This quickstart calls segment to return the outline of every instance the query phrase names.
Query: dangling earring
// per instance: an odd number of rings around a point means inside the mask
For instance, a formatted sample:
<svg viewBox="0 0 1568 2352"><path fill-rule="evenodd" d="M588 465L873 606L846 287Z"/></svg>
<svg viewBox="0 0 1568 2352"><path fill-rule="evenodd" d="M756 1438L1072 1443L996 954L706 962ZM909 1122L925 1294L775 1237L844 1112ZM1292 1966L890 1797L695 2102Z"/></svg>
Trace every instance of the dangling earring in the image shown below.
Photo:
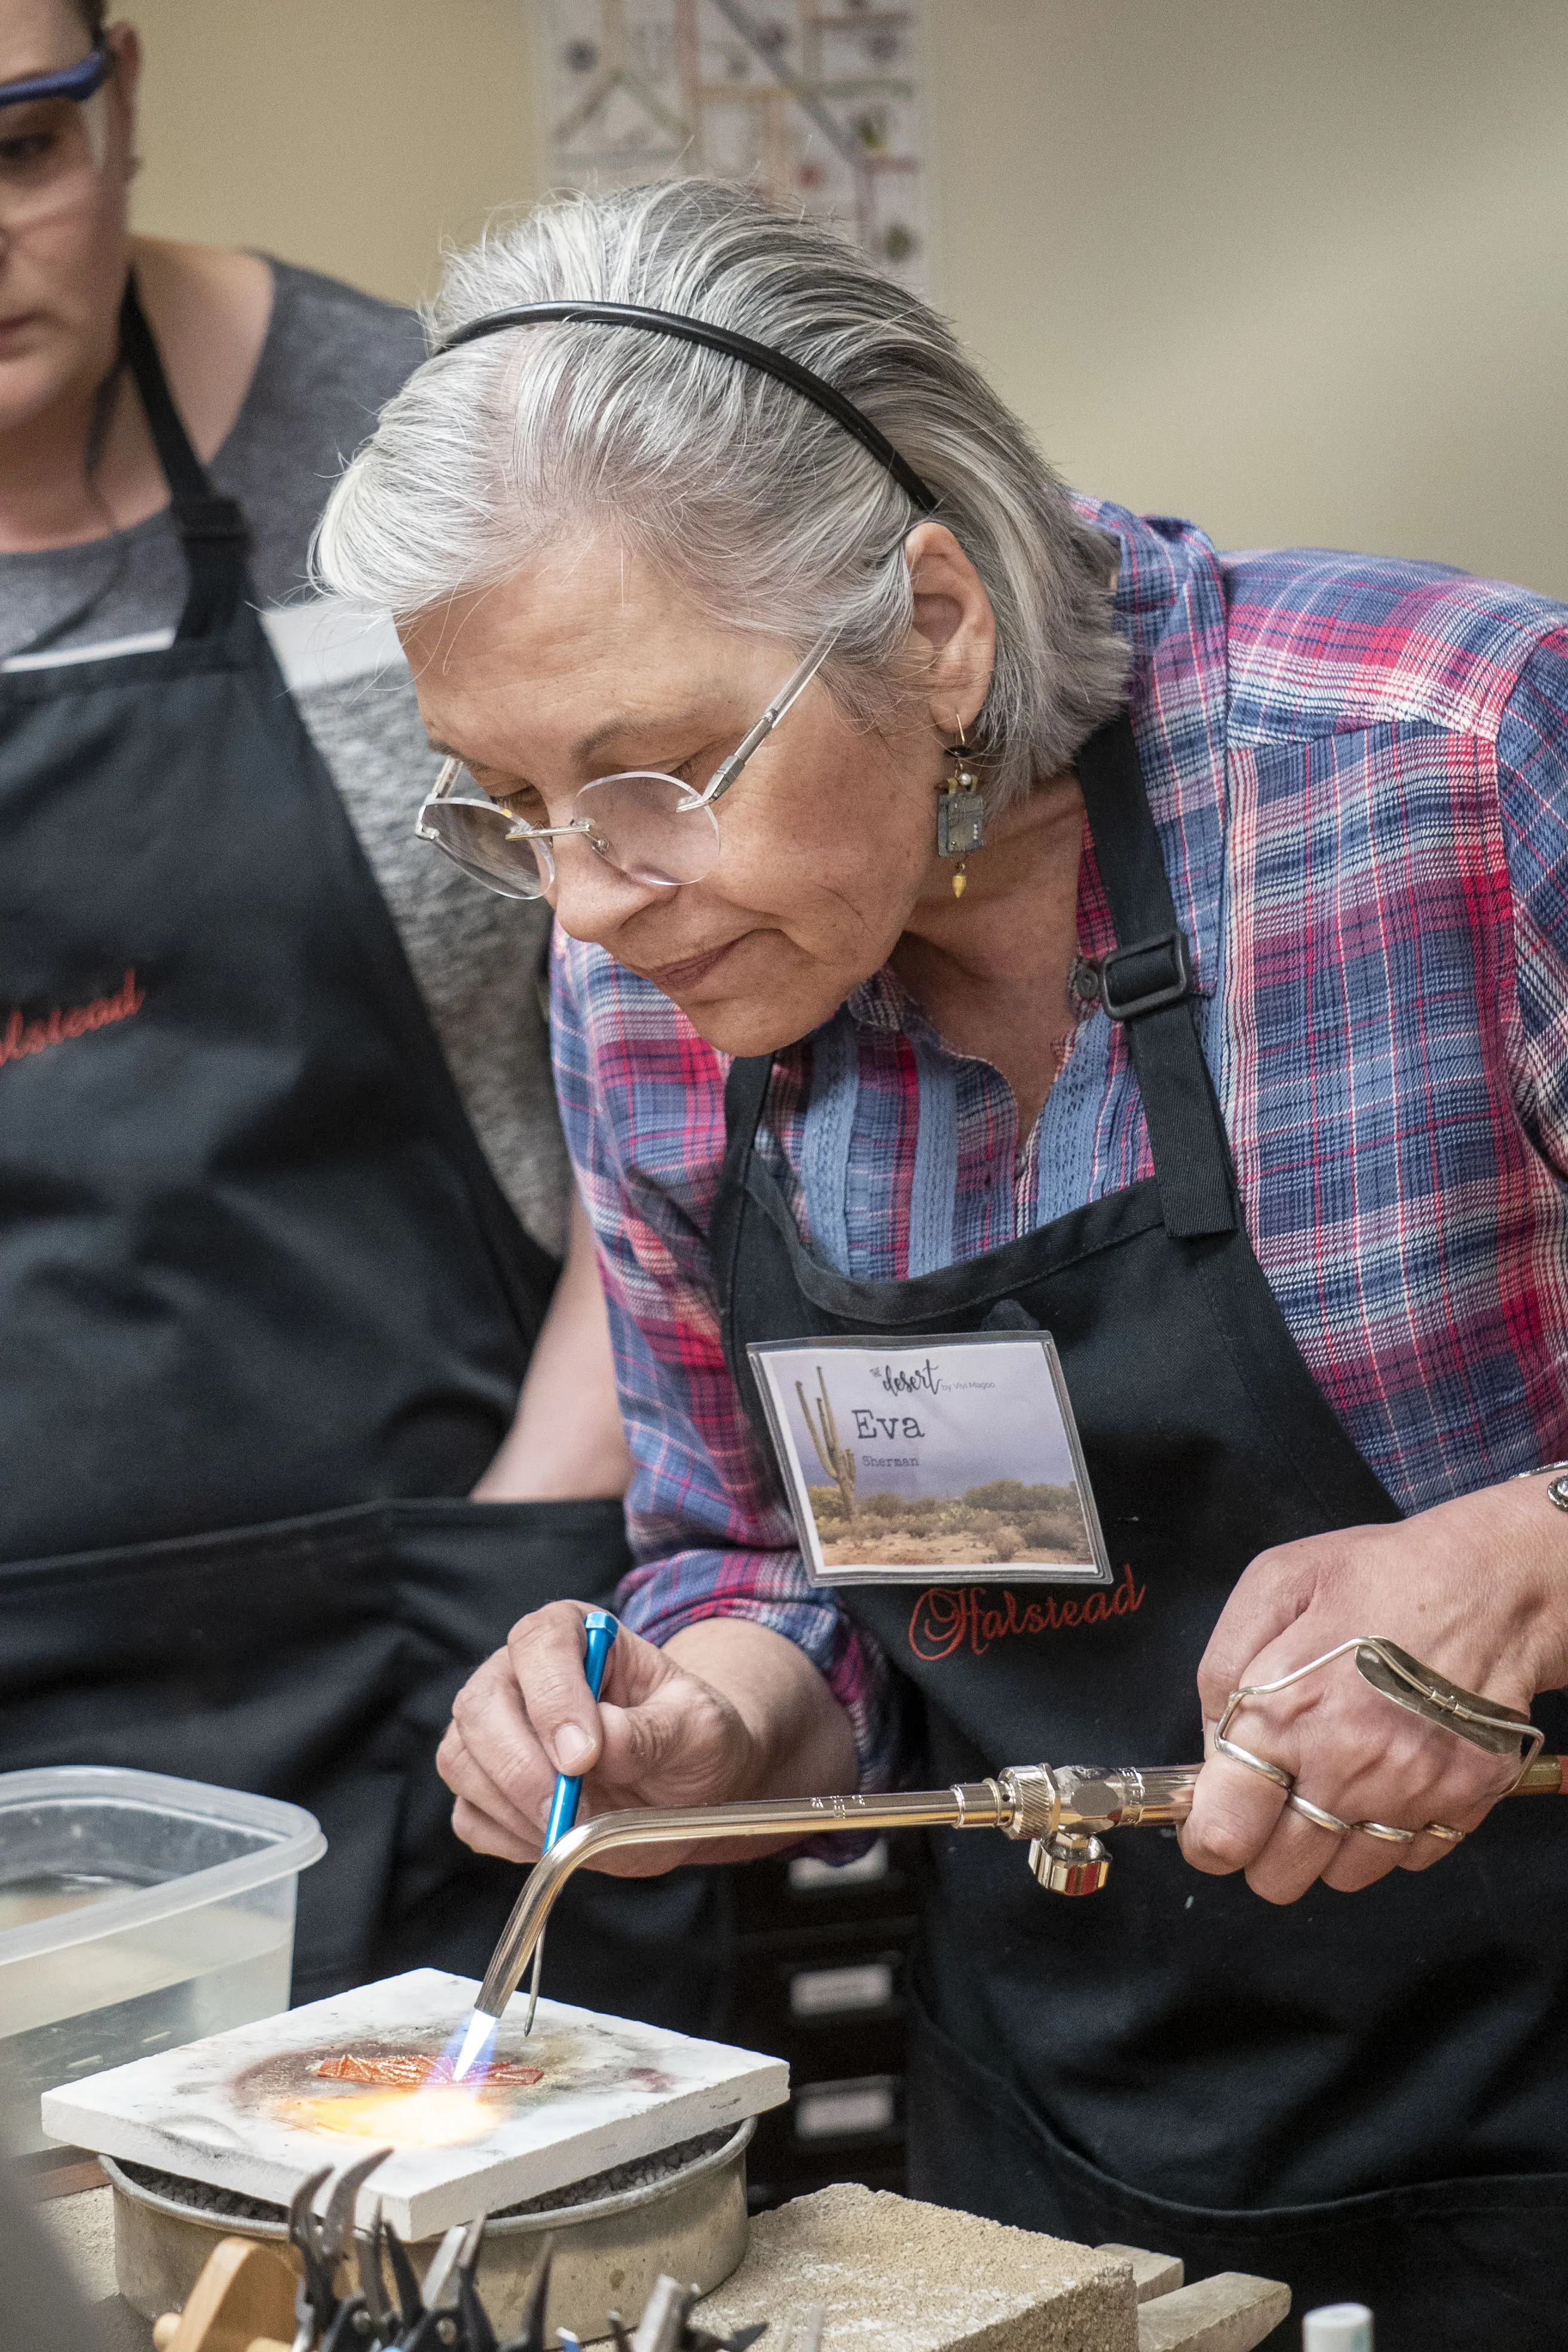
<svg viewBox="0 0 1568 2352"><path fill-rule="evenodd" d="M953 896L961 899L966 887L966 856L984 845L984 807L977 776L969 765L963 721L957 719L959 744L946 747L946 756L954 762L952 771L943 781L937 804L937 852L942 857L957 856L959 862L952 878Z"/></svg>

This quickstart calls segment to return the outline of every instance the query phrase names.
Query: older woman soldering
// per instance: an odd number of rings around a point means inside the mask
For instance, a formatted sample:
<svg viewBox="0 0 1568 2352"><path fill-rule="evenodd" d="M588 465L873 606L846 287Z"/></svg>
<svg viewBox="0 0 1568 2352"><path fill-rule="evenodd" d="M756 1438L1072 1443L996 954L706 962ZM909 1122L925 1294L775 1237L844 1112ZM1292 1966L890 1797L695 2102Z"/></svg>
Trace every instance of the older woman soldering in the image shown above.
<svg viewBox="0 0 1568 2352"><path fill-rule="evenodd" d="M1128 2240L1378 2303L1381 2344L1540 2345L1568 2297L1568 1820L1549 1805L1490 1808L1520 1767L1388 1703L1344 1662L1226 1713L1229 1696L1378 1633L1499 1709L1523 1712L1568 1679L1567 1431L1568 636L1559 607L1432 567L1301 551L1223 559L1197 530L1068 495L936 316L831 237L718 185L691 184L553 206L452 263L438 312L441 337L337 492L320 544L328 580L396 613L446 771L420 825L479 881L555 908L554 1056L574 1158L599 1237L633 1452L637 1568L602 1706L582 1684L582 1612L563 1602L528 1618L464 1694L442 1755L461 1834L482 1850L531 1860L555 1769L584 1771L595 1808L972 1778L1033 1757L1173 1762L1212 1742L1181 1844L1150 1837L1093 1905L1047 1906L997 1839L935 1839L910 2106L915 2190L1076 2238ZM934 1640L929 1574L830 1586L805 1570L748 1347L1041 1329L1053 1336L1102 1528L1107 1584L1047 1610L1005 1566L971 1570L991 1596Z"/></svg>

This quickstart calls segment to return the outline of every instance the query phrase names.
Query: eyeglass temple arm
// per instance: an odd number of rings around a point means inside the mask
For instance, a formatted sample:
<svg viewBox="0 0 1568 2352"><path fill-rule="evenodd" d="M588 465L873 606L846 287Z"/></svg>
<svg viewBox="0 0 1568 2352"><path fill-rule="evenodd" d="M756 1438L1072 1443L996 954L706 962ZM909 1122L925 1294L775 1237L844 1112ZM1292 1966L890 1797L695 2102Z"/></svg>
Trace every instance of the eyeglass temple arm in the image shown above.
<svg viewBox="0 0 1568 2352"><path fill-rule="evenodd" d="M711 804L731 786L752 754L780 721L817 673L837 641L840 631L836 627L820 637L732 754L721 766L701 795L703 804Z"/></svg>
<svg viewBox="0 0 1568 2352"><path fill-rule="evenodd" d="M68 67L0 85L0 109L60 96L80 103L97 93L113 68L114 56L100 39L85 58Z"/></svg>

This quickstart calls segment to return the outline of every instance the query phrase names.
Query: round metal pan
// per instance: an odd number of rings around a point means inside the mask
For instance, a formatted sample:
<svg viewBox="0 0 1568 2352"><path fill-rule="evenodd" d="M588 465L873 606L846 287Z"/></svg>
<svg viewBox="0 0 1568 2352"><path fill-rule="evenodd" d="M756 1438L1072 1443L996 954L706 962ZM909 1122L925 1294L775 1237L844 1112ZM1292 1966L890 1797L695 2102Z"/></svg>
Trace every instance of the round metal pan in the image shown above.
<svg viewBox="0 0 1568 2352"><path fill-rule="evenodd" d="M608 2336L610 2310L621 2311L632 2326L661 2271L708 2293L733 2273L747 2245L746 2153L756 2120L747 2117L722 2144L657 2182L546 2212L491 2220L486 2234L478 2273L479 2289L499 2335L517 2331L524 2293L546 2236L555 2241L546 2318L547 2336L563 2326L586 2342ZM153 2191L132 2179L109 2156L100 2159L113 2189L116 2277L120 2294L147 2318L183 2307L217 2241L232 2236L286 2242L283 2222L231 2217ZM435 2236L407 2249L422 2277L440 2242Z"/></svg>

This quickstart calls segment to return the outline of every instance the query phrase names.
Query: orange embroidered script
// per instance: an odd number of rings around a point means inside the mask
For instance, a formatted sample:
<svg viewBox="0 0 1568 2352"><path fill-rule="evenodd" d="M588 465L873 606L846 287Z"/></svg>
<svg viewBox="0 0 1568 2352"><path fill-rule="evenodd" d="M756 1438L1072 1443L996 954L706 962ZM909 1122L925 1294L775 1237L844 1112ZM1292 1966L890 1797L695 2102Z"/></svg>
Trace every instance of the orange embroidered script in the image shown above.
<svg viewBox="0 0 1568 2352"><path fill-rule="evenodd" d="M1047 1595L1021 1601L1016 1592L976 1586L932 1587L921 1593L910 1620L909 1643L915 1658L930 1663L941 1662L965 1647L979 1657L996 1641L1100 1623L1135 1612L1142 1604L1147 1587L1135 1582L1129 1565L1115 1588L1096 1588L1081 1597L1057 1599Z"/></svg>
<svg viewBox="0 0 1568 2352"><path fill-rule="evenodd" d="M137 984L134 968L128 969L120 989L69 1009L57 1006L42 1019L26 1022L19 1009L11 1012L0 1034L0 1066L41 1053L49 1047L98 1028L130 1018L141 1010L146 994Z"/></svg>
<svg viewBox="0 0 1568 2352"><path fill-rule="evenodd" d="M331 2080L386 2088L418 2088L430 2080L450 2080L449 2073L438 2058L413 2053L377 2056L361 2056L351 2053L334 2055L311 2064L310 2073ZM543 2069L513 2062L497 2062L487 2070L485 2086L530 2087L542 2079Z"/></svg>

